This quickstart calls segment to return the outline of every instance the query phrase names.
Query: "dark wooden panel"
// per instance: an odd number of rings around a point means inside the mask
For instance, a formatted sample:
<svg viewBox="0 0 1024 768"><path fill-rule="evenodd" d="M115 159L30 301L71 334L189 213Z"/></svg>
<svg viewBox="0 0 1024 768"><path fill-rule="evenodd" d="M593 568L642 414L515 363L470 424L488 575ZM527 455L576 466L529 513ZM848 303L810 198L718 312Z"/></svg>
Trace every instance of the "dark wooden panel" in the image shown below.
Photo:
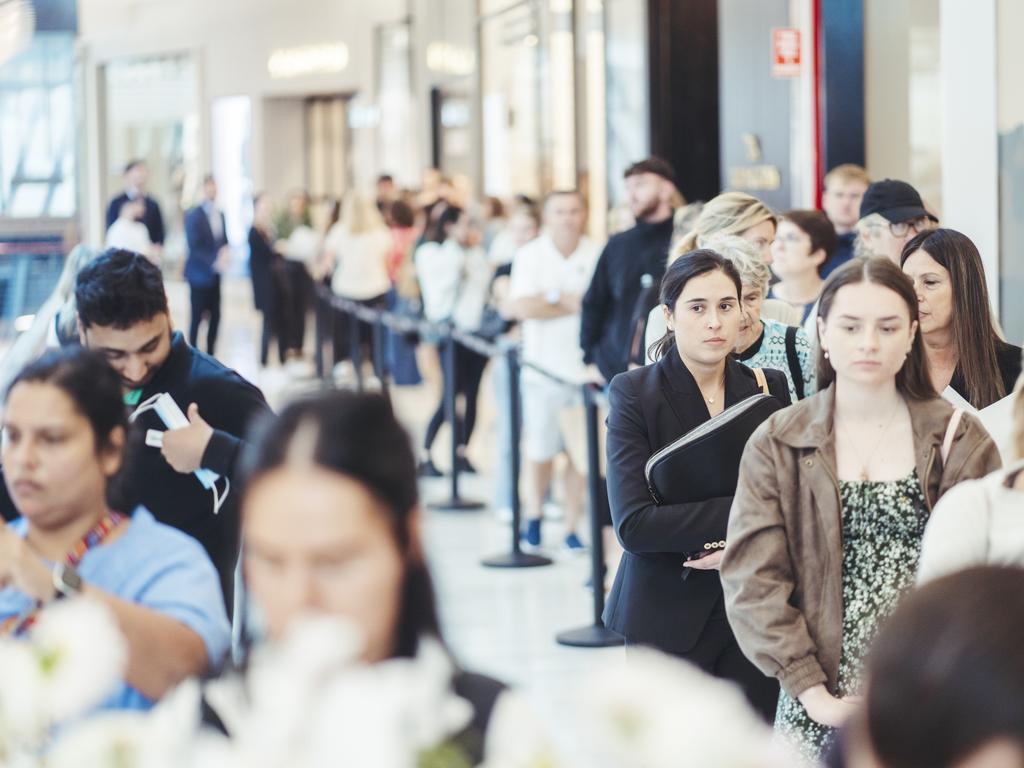
<svg viewBox="0 0 1024 768"><path fill-rule="evenodd" d="M649 71L650 75L650 124L652 153L669 161L676 169L679 188L688 200L708 200L719 192L720 182L717 0L648 0Z"/></svg>

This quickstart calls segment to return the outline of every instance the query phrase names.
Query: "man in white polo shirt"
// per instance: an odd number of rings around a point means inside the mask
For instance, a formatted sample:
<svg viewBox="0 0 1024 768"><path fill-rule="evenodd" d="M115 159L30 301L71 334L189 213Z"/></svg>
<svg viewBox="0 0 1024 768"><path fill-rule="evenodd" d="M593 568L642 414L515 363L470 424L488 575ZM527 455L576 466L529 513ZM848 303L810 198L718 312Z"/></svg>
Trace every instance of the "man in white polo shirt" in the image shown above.
<svg viewBox="0 0 1024 768"><path fill-rule="evenodd" d="M526 509L525 545L539 547L543 500L551 485L553 460L564 447L559 417L562 411L579 405L586 371L579 343L581 304L601 251L584 234L586 211L582 197L576 191L557 191L550 194L543 205L543 234L515 252L509 295L510 314L521 321L523 370L522 379L522 406L524 433L524 450L529 481ZM576 533L583 509L584 482L583 467L573 467L571 461L564 484L566 495L566 548L575 552L584 548ZM554 374L557 380L544 376L534 366Z"/></svg>

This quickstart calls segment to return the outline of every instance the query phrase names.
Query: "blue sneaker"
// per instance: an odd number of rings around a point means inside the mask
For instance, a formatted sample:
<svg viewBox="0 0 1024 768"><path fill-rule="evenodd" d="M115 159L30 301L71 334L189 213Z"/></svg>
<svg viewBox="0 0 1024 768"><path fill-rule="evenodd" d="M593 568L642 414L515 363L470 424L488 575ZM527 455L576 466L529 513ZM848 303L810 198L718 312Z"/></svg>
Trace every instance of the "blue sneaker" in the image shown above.
<svg viewBox="0 0 1024 768"><path fill-rule="evenodd" d="M526 527L521 536L521 540L524 545L533 548L539 548L541 541L541 519L527 520Z"/></svg>
<svg viewBox="0 0 1024 768"><path fill-rule="evenodd" d="M575 532L567 534L563 543L563 547L567 552L574 553L584 552L586 548Z"/></svg>

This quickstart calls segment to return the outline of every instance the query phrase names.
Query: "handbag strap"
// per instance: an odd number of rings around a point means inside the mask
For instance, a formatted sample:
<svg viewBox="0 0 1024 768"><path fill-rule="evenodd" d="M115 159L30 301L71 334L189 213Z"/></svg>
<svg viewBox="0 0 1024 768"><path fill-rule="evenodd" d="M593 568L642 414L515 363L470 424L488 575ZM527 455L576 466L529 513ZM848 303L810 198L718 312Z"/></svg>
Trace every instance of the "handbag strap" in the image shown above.
<svg viewBox="0 0 1024 768"><path fill-rule="evenodd" d="M799 360L796 347L797 327L793 326L789 326L786 330L785 337L785 345L787 360L794 386L795 393L798 400L804 399L805 393L803 373Z"/></svg>
<svg viewBox="0 0 1024 768"><path fill-rule="evenodd" d="M754 368L753 371L758 385L764 394L771 395L765 375L762 368Z"/></svg>
<svg viewBox="0 0 1024 768"><path fill-rule="evenodd" d="M955 434L964 412L962 408L956 408L950 418L941 449L941 456L943 464L943 469L945 469Z"/></svg>

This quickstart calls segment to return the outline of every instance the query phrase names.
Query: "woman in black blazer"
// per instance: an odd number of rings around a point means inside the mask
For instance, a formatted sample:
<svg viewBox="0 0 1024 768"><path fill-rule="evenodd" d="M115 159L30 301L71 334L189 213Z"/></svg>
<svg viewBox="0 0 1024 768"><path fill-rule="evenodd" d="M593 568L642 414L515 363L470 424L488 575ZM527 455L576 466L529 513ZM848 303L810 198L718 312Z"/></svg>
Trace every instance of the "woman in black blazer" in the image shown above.
<svg viewBox="0 0 1024 768"><path fill-rule="evenodd" d="M627 645L646 644L690 661L713 675L738 682L755 708L769 721L773 718L778 698L778 683L762 675L742 654L727 622L718 571L721 550L695 561L690 556L724 540L732 496L689 504L657 505L650 496L643 468L653 453L730 406L761 391L753 372L731 356L739 331L742 310L740 276L732 263L711 250L698 250L681 256L670 266L662 282L661 297L670 331L658 346L659 362L615 376L610 385L607 448L607 478L611 513L616 532L625 551L605 612L606 625L625 636ZM791 402L784 373L764 370L770 393L786 405Z"/></svg>

